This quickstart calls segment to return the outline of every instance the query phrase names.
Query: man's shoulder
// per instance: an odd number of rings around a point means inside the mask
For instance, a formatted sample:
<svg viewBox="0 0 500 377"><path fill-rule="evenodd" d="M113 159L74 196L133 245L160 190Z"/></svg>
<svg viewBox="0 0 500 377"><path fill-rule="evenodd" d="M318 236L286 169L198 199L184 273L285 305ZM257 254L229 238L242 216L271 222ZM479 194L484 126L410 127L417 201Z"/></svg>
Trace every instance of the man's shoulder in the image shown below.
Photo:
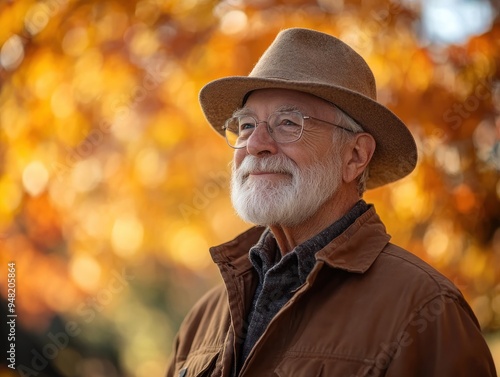
<svg viewBox="0 0 500 377"><path fill-rule="evenodd" d="M351 320L364 331L374 333L378 331L381 338L386 336L382 333L390 328L397 333L404 330L411 323L430 310L435 316L430 320L434 321L438 317L447 318L458 312L468 321L477 327L477 321L473 312L460 291L453 282L433 267L412 253L391 243L387 243L370 267L364 272L345 273L341 275L344 280L343 289L339 289L332 298L335 302L335 306L347 308ZM374 331L373 321L367 321L366 313L370 313L370 317L380 324ZM338 285L338 279L332 279L333 284ZM332 269L331 274L338 273Z"/></svg>
<svg viewBox="0 0 500 377"><path fill-rule="evenodd" d="M423 294L427 293L430 295L450 295L462 298L462 294L456 286L451 280L421 258L409 251L389 242L379 256L378 261L381 268L388 271L393 275L394 279L399 279L406 286L411 285L417 288Z"/></svg>

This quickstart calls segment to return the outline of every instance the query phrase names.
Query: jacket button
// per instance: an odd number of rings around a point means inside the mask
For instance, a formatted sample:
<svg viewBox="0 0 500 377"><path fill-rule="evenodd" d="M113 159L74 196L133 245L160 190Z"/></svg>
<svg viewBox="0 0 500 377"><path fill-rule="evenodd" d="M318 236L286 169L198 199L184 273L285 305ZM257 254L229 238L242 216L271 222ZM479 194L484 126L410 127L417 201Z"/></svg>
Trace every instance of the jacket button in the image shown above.
<svg viewBox="0 0 500 377"><path fill-rule="evenodd" d="M187 367L183 368L179 371L179 373L178 377L185 377L187 374Z"/></svg>

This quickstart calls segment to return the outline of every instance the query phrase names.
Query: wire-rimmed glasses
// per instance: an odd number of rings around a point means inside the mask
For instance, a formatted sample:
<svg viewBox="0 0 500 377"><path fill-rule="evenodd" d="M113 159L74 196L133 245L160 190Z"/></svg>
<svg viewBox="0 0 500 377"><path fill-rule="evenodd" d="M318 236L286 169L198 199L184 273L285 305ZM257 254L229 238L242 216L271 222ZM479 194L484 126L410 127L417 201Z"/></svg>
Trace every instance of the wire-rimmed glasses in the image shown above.
<svg viewBox="0 0 500 377"><path fill-rule="evenodd" d="M241 115L232 117L227 120L222 128L223 128L227 142L232 148L239 149L246 147L249 138L260 123L266 123L268 132L273 140L280 144L291 143L300 139L303 133L304 125L304 120L311 119L335 126L350 132L355 132L351 130L334 123L310 116L307 116L298 111L278 111L271 114L266 121L259 121L250 115Z"/></svg>

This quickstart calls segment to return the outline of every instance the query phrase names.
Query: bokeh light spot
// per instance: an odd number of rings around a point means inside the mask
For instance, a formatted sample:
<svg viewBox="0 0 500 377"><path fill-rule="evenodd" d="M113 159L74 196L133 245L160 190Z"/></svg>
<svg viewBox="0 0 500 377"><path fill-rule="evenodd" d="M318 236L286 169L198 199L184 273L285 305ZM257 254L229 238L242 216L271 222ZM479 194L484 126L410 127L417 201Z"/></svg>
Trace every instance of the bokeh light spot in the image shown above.
<svg viewBox="0 0 500 377"><path fill-rule="evenodd" d="M68 85L61 85L55 91L51 98L51 108L54 115L59 118L64 118L68 117L73 114L74 110L73 96L71 87Z"/></svg>
<svg viewBox="0 0 500 377"><path fill-rule="evenodd" d="M70 263L70 273L73 280L79 287L88 292L92 292L98 288L101 275L101 268L98 262L92 257L86 254L81 254L73 257Z"/></svg>
<svg viewBox="0 0 500 377"><path fill-rule="evenodd" d="M462 184L453 190L453 196L454 196L457 209L462 213L469 213L475 208L476 204L476 199L474 193L468 185Z"/></svg>
<svg viewBox="0 0 500 377"><path fill-rule="evenodd" d="M434 42L443 43L463 43L473 35L477 35L482 33L490 28L493 20L493 10L491 4L487 1L451 0L426 0L422 2L422 29L425 37Z"/></svg>
<svg viewBox="0 0 500 377"><path fill-rule="evenodd" d="M44 164L39 161L35 161L27 165L23 171L22 178L23 185L25 190L29 195L33 196L37 196L41 194L46 188L49 180L49 173Z"/></svg>
<svg viewBox="0 0 500 377"><path fill-rule="evenodd" d="M62 41L62 48L64 52L68 55L73 56L80 56L85 50L88 46L89 42L87 31L84 27L77 27L68 31L64 37Z"/></svg>
<svg viewBox="0 0 500 377"><path fill-rule="evenodd" d="M220 27L222 32L226 34L236 34L246 29L248 21L248 19L245 13L239 10L231 10L223 15L221 20Z"/></svg>
<svg viewBox="0 0 500 377"><path fill-rule="evenodd" d="M7 70L12 70L18 67L21 63L24 57L24 48L22 40L18 35L13 35L4 43L0 51L0 65L4 67Z"/></svg>
<svg viewBox="0 0 500 377"><path fill-rule="evenodd" d="M158 51L159 47L159 42L154 31L148 28L147 25L141 23L133 26L126 32L125 39L129 42L129 46L132 53L138 57L147 56L151 55Z"/></svg>
<svg viewBox="0 0 500 377"><path fill-rule="evenodd" d="M86 192L90 191L96 187L100 182L102 178L102 170L101 165L98 159L94 157L78 162L73 166L71 177L72 185L76 191L82 192Z"/></svg>
<svg viewBox="0 0 500 377"><path fill-rule="evenodd" d="M425 248L428 255L435 259L441 258L446 252L448 248L449 244L449 238L450 228L449 224L434 223L430 225L424 236L423 242Z"/></svg>
<svg viewBox="0 0 500 377"><path fill-rule="evenodd" d="M398 216L403 219L411 219L425 214L427 212L425 195L419 188L417 184L414 180L409 179L394 186L391 197L391 201L394 208L399 208Z"/></svg>
<svg viewBox="0 0 500 377"><path fill-rule="evenodd" d="M136 165L136 169L139 179L144 186L149 187L154 187L158 185L162 182L166 168L166 163L162 160L160 155L156 149L152 148L147 148L140 152L135 161Z"/></svg>
<svg viewBox="0 0 500 377"><path fill-rule="evenodd" d="M143 240L143 234L144 232L142 223L133 215L127 214L118 218L115 222L112 231L111 239L114 250L117 255L123 257L129 257L136 253L138 249L141 245Z"/></svg>
<svg viewBox="0 0 500 377"><path fill-rule="evenodd" d="M437 164L447 173L451 175L456 174L460 172L461 164L459 151L455 147L449 146L441 145L436 148L436 156L435 154Z"/></svg>
<svg viewBox="0 0 500 377"><path fill-rule="evenodd" d="M174 232L176 234L170 234L166 240L167 245L171 258L176 262L184 265L194 270L200 270L207 267L210 262L210 259L208 250L209 246L205 239L195 230L189 227L184 227Z"/></svg>

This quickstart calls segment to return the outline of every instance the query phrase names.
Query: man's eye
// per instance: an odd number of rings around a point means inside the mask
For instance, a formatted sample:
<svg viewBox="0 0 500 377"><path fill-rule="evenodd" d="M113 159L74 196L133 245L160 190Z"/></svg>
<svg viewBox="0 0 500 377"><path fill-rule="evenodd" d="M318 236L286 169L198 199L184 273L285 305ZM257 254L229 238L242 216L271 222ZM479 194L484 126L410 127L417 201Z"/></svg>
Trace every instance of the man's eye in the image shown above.
<svg viewBox="0 0 500 377"><path fill-rule="evenodd" d="M251 130L256 126L252 123L241 123L239 127L240 132L242 131L246 131Z"/></svg>
<svg viewBox="0 0 500 377"><path fill-rule="evenodd" d="M298 124L292 120L288 119L284 118L286 119L282 119L278 125L281 126L298 126Z"/></svg>

